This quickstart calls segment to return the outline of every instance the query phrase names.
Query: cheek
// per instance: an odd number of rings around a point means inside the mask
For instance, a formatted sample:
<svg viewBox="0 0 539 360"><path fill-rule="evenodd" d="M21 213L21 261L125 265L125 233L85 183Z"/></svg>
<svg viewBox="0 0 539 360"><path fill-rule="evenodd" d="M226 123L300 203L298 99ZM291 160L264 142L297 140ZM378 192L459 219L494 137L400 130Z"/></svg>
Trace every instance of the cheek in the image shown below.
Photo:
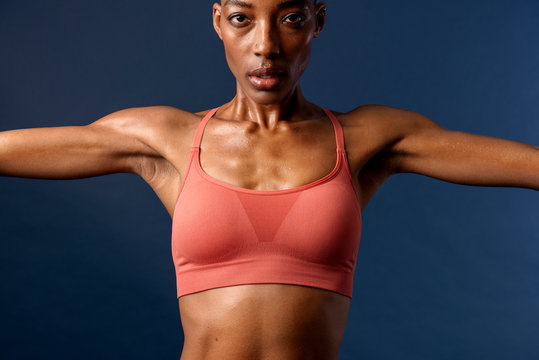
<svg viewBox="0 0 539 360"><path fill-rule="evenodd" d="M230 39L225 37L223 37L223 45L225 53L226 58L229 63L234 59L235 50L233 47L234 42Z"/></svg>
<svg viewBox="0 0 539 360"><path fill-rule="evenodd" d="M298 39L298 40L290 50L293 54L291 52L291 58L294 62L294 67L299 74L300 75L305 71L309 62L310 58L311 51L312 45L312 40L307 37L307 38Z"/></svg>
<svg viewBox="0 0 539 360"><path fill-rule="evenodd" d="M223 36L223 44L225 52L226 59L229 67L233 74L236 75L238 70L241 66L241 61L246 58L244 53L246 50L245 40L237 37L227 36Z"/></svg>

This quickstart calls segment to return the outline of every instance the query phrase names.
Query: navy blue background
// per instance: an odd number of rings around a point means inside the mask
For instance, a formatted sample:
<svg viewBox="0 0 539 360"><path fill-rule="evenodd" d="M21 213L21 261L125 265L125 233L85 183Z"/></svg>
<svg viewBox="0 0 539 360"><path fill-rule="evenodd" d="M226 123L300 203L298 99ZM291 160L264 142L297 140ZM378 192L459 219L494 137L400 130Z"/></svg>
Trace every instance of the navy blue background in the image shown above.
<svg viewBox="0 0 539 360"><path fill-rule="evenodd" d="M366 209L351 311L341 353L341 359L539 359L539 195L533 190L471 187L449 184L415 175L398 175L387 182ZM0 178L0 320L0 357L4 359L113 359L178 359L182 342L170 248L170 219L149 187L136 177L124 174L76 181L47 181ZM365 0L349 2L329 0L327 26L314 45L312 62L301 84L310 101L337 111L347 111L361 104L376 103L416 110L448 128L538 144L539 140L539 2L531 0L449 1L415 0ZM86 124L117 109L135 106L170 105L197 112L223 103L234 96L235 84L225 62L222 47L211 26L211 1L58 1L3 0L0 6L0 129Z"/></svg>

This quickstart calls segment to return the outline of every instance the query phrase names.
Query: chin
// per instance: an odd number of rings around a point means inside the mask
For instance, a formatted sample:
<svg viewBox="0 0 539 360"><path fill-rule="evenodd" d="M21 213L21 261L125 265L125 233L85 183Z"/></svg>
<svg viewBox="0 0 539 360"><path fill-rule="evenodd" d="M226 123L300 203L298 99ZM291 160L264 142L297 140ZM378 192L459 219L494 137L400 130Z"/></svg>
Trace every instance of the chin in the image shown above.
<svg viewBox="0 0 539 360"><path fill-rule="evenodd" d="M290 96L290 95L294 93L294 89L289 88L289 86L283 86L277 89L273 90L258 90L254 89L248 85L249 86L248 91L244 91L244 93L258 104L263 105L280 104L287 100Z"/></svg>
<svg viewBox="0 0 539 360"><path fill-rule="evenodd" d="M264 105L280 104L287 100L295 90L295 84L290 81L290 78L286 78L278 87L270 90L260 90L254 87L247 78L240 82L236 76L237 93L241 91L246 96L257 104Z"/></svg>

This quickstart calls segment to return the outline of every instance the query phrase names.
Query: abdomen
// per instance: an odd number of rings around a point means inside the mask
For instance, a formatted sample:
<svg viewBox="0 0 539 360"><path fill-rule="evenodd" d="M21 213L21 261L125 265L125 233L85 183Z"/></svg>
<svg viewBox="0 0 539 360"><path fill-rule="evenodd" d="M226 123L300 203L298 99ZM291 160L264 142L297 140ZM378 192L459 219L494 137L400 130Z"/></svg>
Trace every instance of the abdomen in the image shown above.
<svg viewBox="0 0 539 360"><path fill-rule="evenodd" d="M281 360L312 359L337 359L340 345L346 324L350 300L346 297L333 292L304 286L276 284L254 284L213 289L184 296L179 299L181 317L185 338L181 360L215 359L224 360L240 360L277 359Z"/></svg>

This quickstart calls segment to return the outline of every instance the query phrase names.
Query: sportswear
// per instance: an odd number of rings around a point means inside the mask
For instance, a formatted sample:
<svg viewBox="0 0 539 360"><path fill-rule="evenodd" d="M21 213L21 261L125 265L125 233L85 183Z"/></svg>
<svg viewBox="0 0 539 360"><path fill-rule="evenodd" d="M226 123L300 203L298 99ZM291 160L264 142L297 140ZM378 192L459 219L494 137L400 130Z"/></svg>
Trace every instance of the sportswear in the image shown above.
<svg viewBox="0 0 539 360"><path fill-rule="evenodd" d="M263 191L241 188L216 179L205 173L200 164L200 145L205 126L219 108L215 108L206 114L196 130L187 169L174 210L172 229L172 252L176 273L178 297L209 289L243 284L272 283L300 285L326 289L352 298L353 277L361 231L361 210L347 160L341 125L330 111L323 109L332 122L336 140L336 162L332 171L318 180L298 187L272 191Z"/></svg>

